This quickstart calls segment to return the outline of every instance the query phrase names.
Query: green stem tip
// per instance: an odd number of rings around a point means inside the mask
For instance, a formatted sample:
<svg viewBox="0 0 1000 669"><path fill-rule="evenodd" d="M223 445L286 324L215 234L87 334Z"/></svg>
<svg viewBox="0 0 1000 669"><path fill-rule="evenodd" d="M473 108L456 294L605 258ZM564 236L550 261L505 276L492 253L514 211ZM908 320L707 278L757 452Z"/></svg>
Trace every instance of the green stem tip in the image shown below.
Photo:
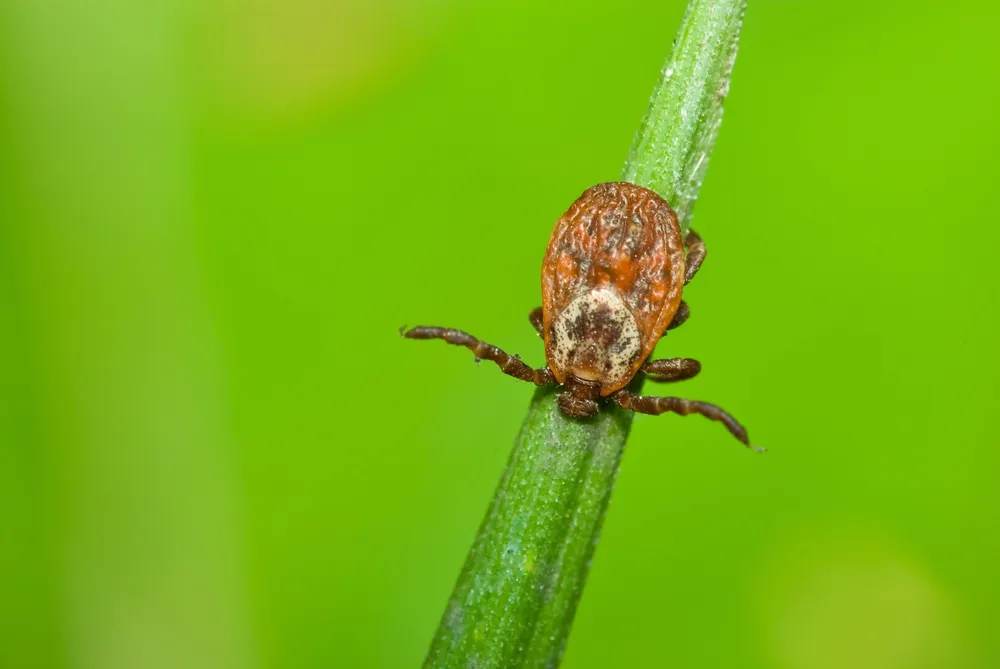
<svg viewBox="0 0 1000 669"><path fill-rule="evenodd" d="M566 418L557 408L552 387L536 390L501 480L461 572L425 661L426 668L556 667L560 662L597 542L631 424L631 414L608 405L594 419L583 421ZM653 189L671 203L686 231L721 121L723 100L728 91L746 0L691 0L676 40L636 136L621 178Z"/></svg>

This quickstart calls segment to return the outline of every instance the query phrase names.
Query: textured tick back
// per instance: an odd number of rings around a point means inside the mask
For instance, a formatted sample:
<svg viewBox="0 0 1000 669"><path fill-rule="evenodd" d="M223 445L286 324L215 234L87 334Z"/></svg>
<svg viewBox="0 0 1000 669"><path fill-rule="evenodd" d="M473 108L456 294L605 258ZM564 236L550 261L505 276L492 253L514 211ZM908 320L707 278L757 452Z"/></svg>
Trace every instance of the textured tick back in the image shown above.
<svg viewBox="0 0 1000 669"><path fill-rule="evenodd" d="M601 395L606 395L626 385L647 358L680 304L685 264L683 245L677 218L665 200L651 190L629 183L604 183L588 189L557 222L545 256L542 273L543 311L543 332L548 363L560 384L571 374L601 382ZM603 345L607 350L594 350Z"/></svg>

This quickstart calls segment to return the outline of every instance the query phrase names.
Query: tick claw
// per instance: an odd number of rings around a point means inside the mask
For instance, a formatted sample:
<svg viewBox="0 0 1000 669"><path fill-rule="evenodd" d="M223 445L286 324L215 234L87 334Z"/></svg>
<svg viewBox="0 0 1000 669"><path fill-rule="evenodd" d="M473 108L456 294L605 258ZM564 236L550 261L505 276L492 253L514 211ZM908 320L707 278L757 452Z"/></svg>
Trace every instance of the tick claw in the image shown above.
<svg viewBox="0 0 1000 669"><path fill-rule="evenodd" d="M405 336L405 332L406 332L407 327L405 324L400 327L398 331L399 331L400 336Z"/></svg>

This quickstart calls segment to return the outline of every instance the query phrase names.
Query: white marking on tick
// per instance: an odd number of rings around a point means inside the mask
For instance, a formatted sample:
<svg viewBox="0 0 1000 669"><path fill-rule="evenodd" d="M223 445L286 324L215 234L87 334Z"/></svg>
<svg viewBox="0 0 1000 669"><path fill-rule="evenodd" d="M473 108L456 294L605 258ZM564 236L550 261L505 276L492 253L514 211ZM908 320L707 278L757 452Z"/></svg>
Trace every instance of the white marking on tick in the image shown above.
<svg viewBox="0 0 1000 669"><path fill-rule="evenodd" d="M616 291L608 287L584 293L578 296L557 315L554 322L552 347L553 361L558 368L585 380L599 381L604 385L614 385L627 380L632 363L642 350L638 327L632 313Z"/></svg>

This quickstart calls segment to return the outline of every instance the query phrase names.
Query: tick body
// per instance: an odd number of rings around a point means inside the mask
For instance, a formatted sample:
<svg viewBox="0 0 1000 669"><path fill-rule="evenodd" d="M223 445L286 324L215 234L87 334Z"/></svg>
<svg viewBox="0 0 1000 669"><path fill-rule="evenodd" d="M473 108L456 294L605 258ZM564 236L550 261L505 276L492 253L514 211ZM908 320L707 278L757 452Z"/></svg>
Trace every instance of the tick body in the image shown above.
<svg viewBox="0 0 1000 669"><path fill-rule="evenodd" d="M542 266L543 332L547 362L558 382L577 381L599 385L599 395L606 396L626 386L653 349L680 306L685 269L685 252L677 217L667 203L653 191L628 183L605 183L589 188L556 223Z"/></svg>
<svg viewBox="0 0 1000 669"><path fill-rule="evenodd" d="M672 397L647 397L634 395L625 387L641 372L653 381L678 381L696 376L701 365L688 357L649 361L654 346L667 330L682 324L690 312L682 299L683 286L696 274L706 253L703 242L693 230L683 238L676 215L665 200L649 189L629 183L604 183L591 187L580 196L555 225L542 265L542 306L528 316L544 341L547 367L534 370L516 356L512 356L461 331L447 328L417 327L405 332L404 337L418 339L438 338L471 349L478 358L495 361L504 373L539 385L560 384L559 408L570 417L585 419L597 414L601 398L640 413L697 413L724 423L731 433L749 447L747 432L733 417L715 405Z"/></svg>

